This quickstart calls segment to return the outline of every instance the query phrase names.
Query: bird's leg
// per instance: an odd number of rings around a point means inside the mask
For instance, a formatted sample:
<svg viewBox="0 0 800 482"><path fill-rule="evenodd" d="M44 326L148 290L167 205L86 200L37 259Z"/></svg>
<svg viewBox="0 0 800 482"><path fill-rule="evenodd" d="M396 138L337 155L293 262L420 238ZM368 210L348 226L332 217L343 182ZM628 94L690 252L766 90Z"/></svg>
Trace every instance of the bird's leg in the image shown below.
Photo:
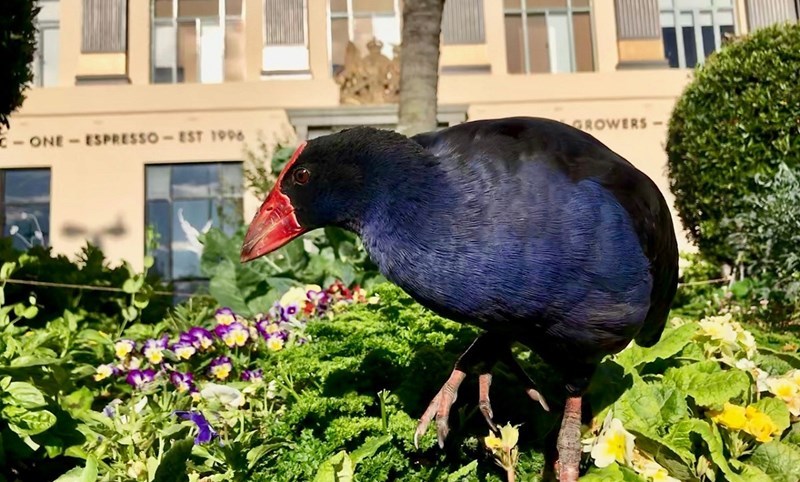
<svg viewBox="0 0 800 482"><path fill-rule="evenodd" d="M514 358L508 340L492 333L485 333L477 338L458 360L448 380L431 402L422 416L415 432L415 447L420 436L424 434L432 420L436 417L439 445L443 448L444 440L449 432L448 421L450 410L457 397L457 390L465 378L468 371L475 370L479 372L479 395L478 406L491 430L496 432L497 428L493 421L493 415L489 395L492 379L491 371L497 361L501 360L505 363L514 371L515 375L525 383L525 389L530 398L540 403L545 410L549 412L549 406L539 391L535 388L535 384Z"/></svg>
<svg viewBox="0 0 800 482"><path fill-rule="evenodd" d="M466 377L467 372L481 364L481 374L488 374L498 358L499 351L497 347L508 348L508 342L491 333L484 333L474 340L468 349L459 357L449 378L433 399L420 419L414 436L415 446L418 446L418 439L424 434L432 420L436 418L438 441L441 449L444 445L444 441L449 431L448 421L450 410L457 397L457 392L460 385ZM491 414L491 408L488 401L488 389L491 379L491 374L488 378L482 375L481 382L486 389L485 406L481 411L485 414ZM487 420L491 419L490 415Z"/></svg>
<svg viewBox="0 0 800 482"><path fill-rule="evenodd" d="M559 482L574 482L578 480L579 470L579 466L581 458L581 445L580 441L581 433L580 429L581 425L581 407L582 401L581 396L571 395L567 398L563 417L557 441L558 459L556 466Z"/></svg>

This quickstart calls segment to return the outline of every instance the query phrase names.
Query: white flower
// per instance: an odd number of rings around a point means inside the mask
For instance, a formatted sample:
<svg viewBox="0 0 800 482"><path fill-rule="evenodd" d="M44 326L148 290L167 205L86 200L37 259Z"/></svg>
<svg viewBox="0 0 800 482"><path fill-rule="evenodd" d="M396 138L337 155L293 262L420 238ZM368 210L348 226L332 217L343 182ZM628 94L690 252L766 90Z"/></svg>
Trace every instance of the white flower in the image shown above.
<svg viewBox="0 0 800 482"><path fill-rule="evenodd" d="M732 325L729 321L730 315L720 317L708 317L700 321L699 325L703 333L711 339L721 341L728 344L736 344L738 334L737 333Z"/></svg>
<svg viewBox="0 0 800 482"><path fill-rule="evenodd" d="M621 464L625 464L632 459L635 437L624 428L621 421L614 417L597 438L595 444L591 450L591 457L595 460L595 465L601 468L605 467L616 461Z"/></svg>
<svg viewBox="0 0 800 482"><path fill-rule="evenodd" d="M208 382L200 392L200 395L207 400L216 400L223 404L233 408L238 408L246 402L242 392L234 388L224 385L220 385Z"/></svg>
<svg viewBox="0 0 800 482"><path fill-rule="evenodd" d="M9 234L12 236L16 235L19 231L19 227L16 225L11 225L9 229Z"/></svg>
<svg viewBox="0 0 800 482"><path fill-rule="evenodd" d="M645 476L652 479L653 482L680 482L679 480L670 476L667 470L654 461L648 461L640 467L640 473Z"/></svg>

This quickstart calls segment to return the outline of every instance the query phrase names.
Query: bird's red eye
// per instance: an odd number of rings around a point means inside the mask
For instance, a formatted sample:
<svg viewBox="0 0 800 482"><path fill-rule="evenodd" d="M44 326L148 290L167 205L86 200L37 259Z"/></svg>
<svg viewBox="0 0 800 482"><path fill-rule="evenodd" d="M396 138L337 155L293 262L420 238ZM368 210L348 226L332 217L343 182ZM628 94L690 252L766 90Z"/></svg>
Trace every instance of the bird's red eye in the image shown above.
<svg viewBox="0 0 800 482"><path fill-rule="evenodd" d="M305 168L299 168L294 171L293 175L294 181L298 184L305 184L309 181L310 177L310 172Z"/></svg>

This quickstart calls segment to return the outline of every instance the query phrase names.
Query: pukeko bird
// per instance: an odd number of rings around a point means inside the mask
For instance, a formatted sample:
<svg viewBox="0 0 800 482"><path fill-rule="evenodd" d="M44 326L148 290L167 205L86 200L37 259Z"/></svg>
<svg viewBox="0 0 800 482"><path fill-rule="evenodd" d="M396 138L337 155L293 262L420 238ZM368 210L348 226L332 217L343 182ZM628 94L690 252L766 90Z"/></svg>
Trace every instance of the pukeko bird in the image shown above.
<svg viewBox="0 0 800 482"><path fill-rule="evenodd" d="M384 275L425 306L444 317L481 328L483 332L456 362L453 372L420 419L415 440L435 418L440 447L448 433L448 416L459 386L471 370L479 374L479 408L494 430L489 395L492 367L500 360L512 367L523 382L529 396L549 409L543 397L510 354L513 341L529 347L562 375L567 393L563 417L557 440L559 480L577 480L580 460L581 397L602 358L625 348L632 340L649 347L660 338L677 287L678 257L676 237L667 203L651 179L589 134L557 121L528 116L468 122L435 132L409 137L390 131L359 126L303 143L295 152L248 228L240 257L243 263L275 250L306 231L329 225L342 227L359 234L369 255Z"/></svg>

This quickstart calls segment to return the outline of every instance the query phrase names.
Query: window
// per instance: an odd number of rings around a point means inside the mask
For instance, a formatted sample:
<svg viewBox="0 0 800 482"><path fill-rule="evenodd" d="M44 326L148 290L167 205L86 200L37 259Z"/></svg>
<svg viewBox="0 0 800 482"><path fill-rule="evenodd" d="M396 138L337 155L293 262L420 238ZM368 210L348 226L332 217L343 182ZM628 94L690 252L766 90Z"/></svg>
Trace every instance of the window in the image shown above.
<svg viewBox="0 0 800 482"><path fill-rule="evenodd" d="M36 19L37 29L37 49L35 53L33 71L34 85L41 87L53 86L58 84L58 72L60 52L59 37L59 15L60 5L58 0L40 0L39 5L41 9Z"/></svg>
<svg viewBox="0 0 800 482"><path fill-rule="evenodd" d="M242 0L153 0L152 57L152 79L154 83L217 83L225 81L238 81L244 79L244 27L242 19Z"/></svg>
<svg viewBox="0 0 800 482"><path fill-rule="evenodd" d="M512 73L551 73L585 71L593 71L594 63L590 0L504 0L505 23L508 71Z"/></svg>
<svg viewBox="0 0 800 482"><path fill-rule="evenodd" d="M344 67L345 56L348 42L352 40L362 56L367 54L367 44L374 38L382 42L382 54L391 59L394 55L394 47L401 45L401 24L402 12L399 0L330 0L330 24L332 68L334 74L338 74Z"/></svg>
<svg viewBox="0 0 800 482"><path fill-rule="evenodd" d="M735 32L734 15L734 0L659 0L661 24L665 56L672 68L693 68L720 47L724 36Z"/></svg>
<svg viewBox="0 0 800 482"><path fill-rule="evenodd" d="M287 75L309 73L309 53L306 32L307 17L306 0L264 0L265 14L264 43L262 62L263 73L267 75Z"/></svg>
<svg viewBox="0 0 800 482"><path fill-rule="evenodd" d="M200 270L200 256L203 250L197 239L197 235L215 226L231 236L243 223L242 207L243 175L241 162L226 163L146 165L146 225L152 228L157 236L155 251L151 253L155 259L155 270L164 278L175 282L176 291L187 292L203 280Z"/></svg>
<svg viewBox="0 0 800 482"><path fill-rule="evenodd" d="M3 235L12 237L14 247L24 250L35 245L48 245L50 228L50 169L9 169L0 171L0 221L3 227Z"/></svg>

